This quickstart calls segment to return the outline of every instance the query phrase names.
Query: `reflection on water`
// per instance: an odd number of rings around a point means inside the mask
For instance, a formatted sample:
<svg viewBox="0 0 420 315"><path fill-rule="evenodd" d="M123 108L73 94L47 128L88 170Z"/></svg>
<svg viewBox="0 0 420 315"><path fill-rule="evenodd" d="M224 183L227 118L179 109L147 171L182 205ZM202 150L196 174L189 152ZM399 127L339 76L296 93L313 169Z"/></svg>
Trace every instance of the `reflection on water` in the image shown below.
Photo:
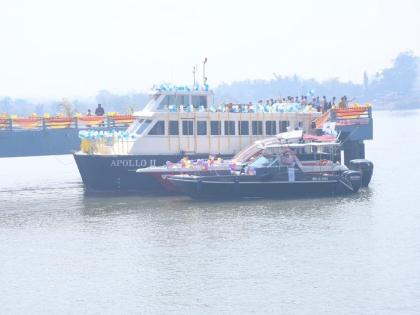
<svg viewBox="0 0 420 315"><path fill-rule="evenodd" d="M371 188L361 189L360 194L333 197L290 199L273 199L269 200L253 199L247 199L239 201L210 201L192 200L187 197L181 196L159 196L159 198L151 196L145 196L137 197L129 196L105 198L98 196L83 196L80 214L92 216L121 215L148 213L151 212L156 213L165 217L184 214L189 214L193 211L197 214L204 216L229 215L233 213L237 216L275 216L273 217L294 215L301 216L322 216L332 212L340 211L340 207L344 205L364 203L369 201L372 196L372 192Z"/></svg>
<svg viewBox="0 0 420 315"><path fill-rule="evenodd" d="M367 144L368 157L375 162L375 172L371 186L355 195L306 199L221 201L213 202L194 201L182 196L161 197L143 196L109 197L84 195L80 178L71 156L0 159L0 252L0 278L3 284L0 288L0 301L3 313L248 313L413 313L420 308L418 275L420 271L420 257L419 230L420 220L418 188L418 148L410 146L420 132L417 122L418 116L383 112L375 115L375 141ZM406 126L405 130L386 128L392 123Z"/></svg>

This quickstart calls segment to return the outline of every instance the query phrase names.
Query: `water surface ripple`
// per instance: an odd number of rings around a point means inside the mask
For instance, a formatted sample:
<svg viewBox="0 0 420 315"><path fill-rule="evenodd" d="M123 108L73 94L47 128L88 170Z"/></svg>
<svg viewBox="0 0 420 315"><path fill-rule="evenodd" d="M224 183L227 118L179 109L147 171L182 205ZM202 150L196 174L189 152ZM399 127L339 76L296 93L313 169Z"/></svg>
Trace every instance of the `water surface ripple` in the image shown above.
<svg viewBox="0 0 420 315"><path fill-rule="evenodd" d="M248 200L237 202L196 202L184 197L101 197L85 196L79 175L71 156L12 158L0 159L0 298L1 312L5 314L43 314L50 313L89 314L172 313L245 314L249 313L270 314L412 314L420 312L420 176L418 137L420 129L418 112L375 112L375 140L367 144L367 157L376 163L372 186L356 195L343 197L293 200Z"/></svg>

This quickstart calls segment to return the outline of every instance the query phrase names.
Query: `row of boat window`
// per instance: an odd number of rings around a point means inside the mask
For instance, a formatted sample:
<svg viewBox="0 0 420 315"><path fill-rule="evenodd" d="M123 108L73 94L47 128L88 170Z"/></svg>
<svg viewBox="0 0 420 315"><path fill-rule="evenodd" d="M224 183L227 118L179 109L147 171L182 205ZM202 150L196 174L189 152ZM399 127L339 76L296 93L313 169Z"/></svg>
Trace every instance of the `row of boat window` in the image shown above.
<svg viewBox="0 0 420 315"><path fill-rule="evenodd" d="M209 125L207 121L196 121L195 127L194 125L194 121L190 120L183 120L180 125L178 120L170 121L168 123L168 135L194 135L194 127L196 128L196 135L208 135L208 126L210 130L209 135L222 135L222 131L224 135L263 135L263 121L252 121L251 123L248 121L223 121L223 131L222 128L222 121L209 121ZM290 124L290 121L278 121L280 122L269 120L271 121L265 121L265 135L274 135L281 132L286 132ZM166 121L160 120L155 123L148 133L148 135L165 135L165 129ZM137 134L142 134L152 121L150 120L144 120L137 131ZM299 121L297 126L299 129L303 128L303 122ZM180 131L180 126L181 128L181 134Z"/></svg>
<svg viewBox="0 0 420 315"><path fill-rule="evenodd" d="M163 109L168 107L171 105L181 106L180 105L186 106L191 104L195 107L197 107L202 106L207 107L207 97L205 96L189 95L165 95L158 107L158 109Z"/></svg>

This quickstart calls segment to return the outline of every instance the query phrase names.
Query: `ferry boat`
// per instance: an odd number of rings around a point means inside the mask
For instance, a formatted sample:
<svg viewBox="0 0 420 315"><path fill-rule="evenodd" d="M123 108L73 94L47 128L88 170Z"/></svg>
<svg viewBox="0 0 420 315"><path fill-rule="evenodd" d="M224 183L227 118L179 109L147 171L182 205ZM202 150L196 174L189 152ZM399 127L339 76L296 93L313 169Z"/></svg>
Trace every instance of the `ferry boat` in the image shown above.
<svg viewBox="0 0 420 315"><path fill-rule="evenodd" d="M276 144L267 146L259 157L242 170L228 175L211 175L207 176L183 174L168 177L169 181L186 194L194 198L231 199L246 197L268 197L275 198L279 197L333 195L347 193L356 193L363 184L368 185L372 173L363 173L357 170L351 170L345 166L332 160L337 147L342 144L333 142L319 143L308 142L310 143ZM320 152L328 152L332 155L330 160L319 159L302 164L296 152L301 149L312 152L316 155ZM358 159L357 163L366 165L365 169L373 170L373 165L370 161Z"/></svg>
<svg viewBox="0 0 420 315"><path fill-rule="evenodd" d="M213 92L204 81L202 86L182 87L162 85L153 89L150 100L143 110L134 113L135 120L126 131L113 132L81 131L81 150L73 154L83 181L86 191L95 192L109 191L114 192L145 192L156 191L161 186L157 181L151 182L150 178L139 176L135 172L139 168L164 165L167 161L176 162L187 155L190 159L207 159L209 155L225 158L230 158L246 146L256 141L290 130L302 130L308 133L313 127L313 120L322 114L296 103L277 103L268 105L256 104L215 104Z"/></svg>

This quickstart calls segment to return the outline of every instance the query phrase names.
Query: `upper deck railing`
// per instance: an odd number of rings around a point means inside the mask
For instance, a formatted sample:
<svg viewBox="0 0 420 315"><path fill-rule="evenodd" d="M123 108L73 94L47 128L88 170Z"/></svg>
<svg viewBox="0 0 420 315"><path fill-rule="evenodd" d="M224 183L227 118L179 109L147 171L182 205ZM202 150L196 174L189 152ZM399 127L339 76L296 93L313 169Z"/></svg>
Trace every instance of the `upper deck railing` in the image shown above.
<svg viewBox="0 0 420 315"><path fill-rule="evenodd" d="M322 114L322 116L314 120L317 129L322 129L325 123L330 122L334 122L338 126L347 126L356 125L369 124L372 117L372 107L369 105L365 105L361 106L356 104L346 108L334 108Z"/></svg>
<svg viewBox="0 0 420 315"><path fill-rule="evenodd" d="M28 117L6 116L0 116L0 131L10 131L33 130L68 129L66 128L81 129L96 128L100 129L121 128L125 127L133 122L135 116L129 115L109 114L111 115L99 116L87 116L79 115L72 117L65 117L61 116L51 117L44 117L34 116Z"/></svg>
<svg viewBox="0 0 420 315"><path fill-rule="evenodd" d="M18 117L14 115L0 115L0 131L9 130L7 131L32 130L61 129L71 128L80 129L96 128L100 129L119 128L125 127L133 122L136 116L141 116L142 110L132 115L124 115L112 113L102 116L97 116L77 115L72 117L58 116L51 117L45 116ZM194 107L193 105L183 106L169 105L163 112L176 113L199 113L203 112L216 113L287 113L317 113L316 109L309 105L304 106L299 103L286 103L262 104L236 104L232 103L219 105L211 105L207 107L202 106Z"/></svg>
<svg viewBox="0 0 420 315"><path fill-rule="evenodd" d="M232 103L217 105L201 106L185 105L170 105L164 108L163 112L218 112L241 113L281 113L312 112L316 112L316 109L309 105L303 105L300 103L296 103L284 102L282 103L266 104L264 105L259 103L255 104L250 104Z"/></svg>
<svg viewBox="0 0 420 315"><path fill-rule="evenodd" d="M372 108L369 104L364 106L354 106L347 108L336 108L331 111L330 115L330 119L332 122L336 122L337 127L338 126L354 125L361 124L368 124L372 118Z"/></svg>
<svg viewBox="0 0 420 315"><path fill-rule="evenodd" d="M326 132L336 132L339 134L345 135L347 140L351 140L360 141L373 139L373 130L372 107L369 105L359 106L361 105L354 105L346 108L333 108L325 113L314 121L316 128L321 129Z"/></svg>

